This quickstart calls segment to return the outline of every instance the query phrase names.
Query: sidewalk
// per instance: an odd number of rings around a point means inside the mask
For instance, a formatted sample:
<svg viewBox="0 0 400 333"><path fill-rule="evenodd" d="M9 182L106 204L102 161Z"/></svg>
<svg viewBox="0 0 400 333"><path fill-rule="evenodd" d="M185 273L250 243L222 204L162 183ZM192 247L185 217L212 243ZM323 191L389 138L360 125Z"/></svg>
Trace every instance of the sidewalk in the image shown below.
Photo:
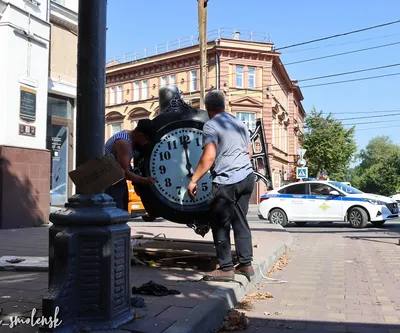
<svg viewBox="0 0 400 333"><path fill-rule="evenodd" d="M254 254L254 266L258 267L254 280L250 283L242 276L236 276L236 282L210 282L198 281L202 276L202 272L187 268L153 267L136 265L131 267L130 281L132 286L138 287L151 280L168 288L178 290L182 294L161 297L147 296L140 296L145 299L146 309L134 309L140 317L119 329L108 332L123 333L133 332L152 333L164 333L209 332L221 323L229 308L233 307L254 285L262 279L260 271L264 274L292 243L292 237L280 226L267 223L252 223ZM37 309L37 315L41 317L41 298L47 290L47 272L0 271L0 306L3 310L3 320L7 323L6 315L30 316L33 308ZM0 256L30 256L43 257L47 256L48 238L48 228L30 228L14 230L0 230ZM142 235L146 237L151 237L163 233L169 238L191 239L200 241L204 239L184 225L167 222L159 222L147 223L139 221L130 223L132 235ZM20 325L13 330L6 326L0 326L0 333L7 332L32 333L36 331L37 327L25 326ZM204 237L205 241L212 241L211 231Z"/></svg>

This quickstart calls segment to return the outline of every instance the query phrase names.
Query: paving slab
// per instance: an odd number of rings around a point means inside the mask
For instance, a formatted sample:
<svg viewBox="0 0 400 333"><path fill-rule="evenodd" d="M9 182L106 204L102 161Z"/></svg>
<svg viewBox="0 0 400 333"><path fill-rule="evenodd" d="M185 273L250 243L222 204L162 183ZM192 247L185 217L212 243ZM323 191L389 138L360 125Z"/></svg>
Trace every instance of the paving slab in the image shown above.
<svg viewBox="0 0 400 333"><path fill-rule="evenodd" d="M256 269L256 275L250 283L244 276L236 276L236 282L210 282L200 281L204 272L187 267L155 267L136 265L132 266L130 275L131 285L137 287L151 280L165 286L169 289L179 290L181 294L161 297L133 295L143 297L146 307L134 309L140 317L120 328L118 332L165 333L193 333L212 332L229 310L255 285L276 261L291 246L292 238L289 233L279 226L266 223L253 223L252 228L254 251L254 265ZM3 315L15 314L29 316L34 307L41 316L41 299L47 290L47 272L0 271L0 308L4 309ZM48 228L33 228L33 233L27 237L27 229L7 230L0 230L0 240L4 241L0 247L0 256L30 258L26 255L45 257L44 253L48 253ZM203 238L186 226L168 222L151 222L133 221L129 223L133 236L142 235L148 237L164 234L168 238L175 238L202 241L212 241L211 231ZM24 332L35 332L36 328L23 327ZM29 245L22 242L29 237ZM2 252L10 247L14 251ZM22 244L21 250L16 244ZM8 233L5 237L2 232Z"/></svg>

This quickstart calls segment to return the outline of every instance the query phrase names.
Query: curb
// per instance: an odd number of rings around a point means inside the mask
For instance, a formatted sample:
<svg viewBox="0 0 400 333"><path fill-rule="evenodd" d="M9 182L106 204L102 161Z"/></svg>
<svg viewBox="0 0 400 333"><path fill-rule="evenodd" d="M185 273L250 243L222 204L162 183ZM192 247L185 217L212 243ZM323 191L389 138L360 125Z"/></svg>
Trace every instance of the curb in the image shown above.
<svg viewBox="0 0 400 333"><path fill-rule="evenodd" d="M211 300L202 303L194 308L183 318L176 322L162 333L207 333L214 332L215 328L219 326L230 309L243 299L244 295L263 279L260 272L267 272L277 261L293 244L293 239L289 232L287 232L288 240L280 246L270 255L257 265L254 265L255 269L255 275L250 283L244 276L236 275L236 280L243 284L233 283L231 288L227 289L216 290L211 296Z"/></svg>
<svg viewBox="0 0 400 333"><path fill-rule="evenodd" d="M48 257L28 256L0 256L0 271L9 271L30 272L48 272ZM15 259L21 259L22 261L18 263L8 263L7 260L12 260Z"/></svg>

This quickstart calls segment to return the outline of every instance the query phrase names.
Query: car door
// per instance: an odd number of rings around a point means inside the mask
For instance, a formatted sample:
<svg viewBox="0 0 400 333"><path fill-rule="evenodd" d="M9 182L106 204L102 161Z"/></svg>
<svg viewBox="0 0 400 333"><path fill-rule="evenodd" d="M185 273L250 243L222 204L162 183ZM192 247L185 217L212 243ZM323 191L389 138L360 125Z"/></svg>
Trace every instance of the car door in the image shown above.
<svg viewBox="0 0 400 333"><path fill-rule="evenodd" d="M307 198L309 193L309 187L308 183L300 182L302 183L296 183L285 188L285 194L280 196L286 198L286 204L288 215L290 221L306 221L309 214L309 203Z"/></svg>
<svg viewBox="0 0 400 333"><path fill-rule="evenodd" d="M310 216L310 220L315 221L343 221L343 203L341 195L331 195L330 192L334 191L338 192L336 189L323 182L316 182L314 183L310 183L310 191L309 200L310 204L309 208Z"/></svg>

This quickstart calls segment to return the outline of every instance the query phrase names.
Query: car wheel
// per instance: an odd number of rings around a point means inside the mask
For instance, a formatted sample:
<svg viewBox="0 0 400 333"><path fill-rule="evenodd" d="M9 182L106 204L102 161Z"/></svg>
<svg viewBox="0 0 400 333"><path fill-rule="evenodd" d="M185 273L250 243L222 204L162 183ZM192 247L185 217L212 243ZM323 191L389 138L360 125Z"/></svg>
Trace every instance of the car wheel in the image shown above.
<svg viewBox="0 0 400 333"><path fill-rule="evenodd" d="M377 227L383 226L383 224L387 221L371 221L372 224Z"/></svg>
<svg viewBox="0 0 400 333"><path fill-rule="evenodd" d="M277 209L273 209L270 213L269 218L270 223L282 225L280 226L285 227L288 223L286 215L284 211L280 209L276 208Z"/></svg>
<svg viewBox="0 0 400 333"><path fill-rule="evenodd" d="M307 222L295 222L295 224L299 226L303 226L306 225Z"/></svg>
<svg viewBox="0 0 400 333"><path fill-rule="evenodd" d="M353 228L357 228L362 229L360 228L365 228L368 222L368 216L367 212L363 209L358 207L353 207L355 208L350 209L348 213L348 220L350 224Z"/></svg>
<svg viewBox="0 0 400 333"><path fill-rule="evenodd" d="M156 219L156 217L148 216L150 215L143 215L142 218L143 221L148 222L154 222Z"/></svg>

